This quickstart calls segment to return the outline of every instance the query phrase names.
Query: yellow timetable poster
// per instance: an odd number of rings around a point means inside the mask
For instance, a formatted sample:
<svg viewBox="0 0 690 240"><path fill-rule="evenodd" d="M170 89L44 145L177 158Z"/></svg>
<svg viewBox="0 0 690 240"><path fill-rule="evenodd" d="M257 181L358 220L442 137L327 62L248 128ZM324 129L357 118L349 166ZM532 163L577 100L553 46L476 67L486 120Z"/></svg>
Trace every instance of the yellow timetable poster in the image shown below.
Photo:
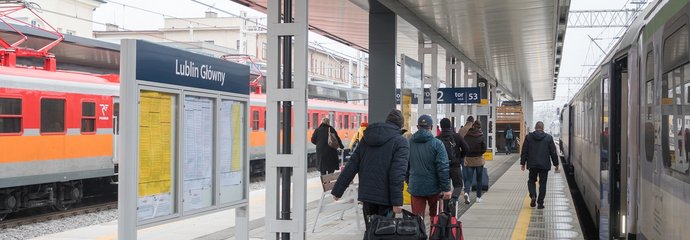
<svg viewBox="0 0 690 240"><path fill-rule="evenodd" d="M171 161L172 155L171 151L172 139L172 101L173 95L169 94L147 91L142 91L140 99L140 117L139 140L139 184L138 195L141 197L171 192Z"/></svg>

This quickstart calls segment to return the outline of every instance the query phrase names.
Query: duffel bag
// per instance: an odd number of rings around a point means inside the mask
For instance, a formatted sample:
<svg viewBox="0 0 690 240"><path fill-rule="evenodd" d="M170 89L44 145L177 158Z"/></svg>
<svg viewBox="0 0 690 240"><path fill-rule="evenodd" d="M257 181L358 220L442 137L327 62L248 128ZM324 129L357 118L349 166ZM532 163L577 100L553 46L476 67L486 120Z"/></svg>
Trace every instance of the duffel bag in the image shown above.
<svg viewBox="0 0 690 240"><path fill-rule="evenodd" d="M378 215L372 215L369 220L368 229L366 229L366 239L371 240L422 240L427 239L424 222L422 218L408 211L403 209L402 218L398 218Z"/></svg>

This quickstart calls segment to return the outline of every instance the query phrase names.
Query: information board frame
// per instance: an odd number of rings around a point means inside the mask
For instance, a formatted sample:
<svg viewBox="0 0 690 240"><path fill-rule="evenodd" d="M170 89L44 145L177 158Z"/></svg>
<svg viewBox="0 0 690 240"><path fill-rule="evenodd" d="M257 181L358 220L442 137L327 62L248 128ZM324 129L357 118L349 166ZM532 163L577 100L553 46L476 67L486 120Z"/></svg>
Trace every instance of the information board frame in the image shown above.
<svg viewBox="0 0 690 240"><path fill-rule="evenodd" d="M137 230L162 224L230 209L236 209L235 218L237 237L247 236L248 232L249 159L247 150L249 134L249 66L242 65L140 40L122 40L121 51L121 113L122 135L119 139L120 153L120 177L118 203L119 214L118 231L120 239L136 239ZM171 105L170 160L170 189L172 205L171 214L157 217L155 209L152 218L139 219L138 214L139 201L142 197L140 190L140 146L142 141L140 136L142 103L141 95L143 91L174 95L174 101L170 100ZM207 109L211 114L210 122L212 138L210 166L211 199L211 205L187 211L183 204L185 137L185 127L189 127L185 121L185 99L190 96L211 99L212 107ZM239 161L239 188L241 196L236 200L221 203L221 150L226 144L222 143L220 134L221 120L221 104L227 102L231 108L230 113L238 116L225 116L228 122L238 121L240 125L234 130L239 137L233 136L229 143L235 147L232 141L237 140L241 141L237 155L231 150L230 162L231 174L233 161ZM202 63L201 69L206 68L207 74L214 68L213 79L208 75L200 74L178 74L178 58L189 59L191 67L193 62ZM165 75L160 68L173 62L177 78ZM166 121L160 117L168 113L162 113L157 116L158 122L150 120L151 114L147 114L146 124ZM149 57L141 62L137 55ZM164 112L165 106L155 111ZM229 86L224 86L226 80L230 80ZM140 68L145 68L155 73L144 71ZM208 81L200 84L193 81ZM169 66L169 71L173 71L173 66ZM161 126L163 135L166 130ZM175 59L171 61L171 53ZM158 104L168 100L161 100Z"/></svg>

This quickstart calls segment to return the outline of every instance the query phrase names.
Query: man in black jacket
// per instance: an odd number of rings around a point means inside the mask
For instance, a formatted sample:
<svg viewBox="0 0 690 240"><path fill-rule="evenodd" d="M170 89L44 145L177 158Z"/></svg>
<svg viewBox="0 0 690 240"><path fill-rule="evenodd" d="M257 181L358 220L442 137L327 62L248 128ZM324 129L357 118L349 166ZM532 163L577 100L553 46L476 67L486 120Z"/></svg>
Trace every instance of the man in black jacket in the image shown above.
<svg viewBox="0 0 690 240"><path fill-rule="evenodd" d="M450 142L453 147L453 152L448 152L450 167L449 169L452 182L453 190L452 199L457 199L460 194L462 190L463 185L462 178L463 180L463 175L461 171L462 161L469 149L468 145L462 136L456 132L454 130L451 126L451 121L447 118L443 118L440 122L441 130L442 128L441 134L437 138L444 142L444 145ZM452 141L448 140L452 139Z"/></svg>
<svg viewBox="0 0 690 240"><path fill-rule="evenodd" d="M372 123L364 132L362 140L351 156L350 160L341 174L331 192L335 200L339 199L352 181L356 174L359 174L358 200L363 203L363 212L366 224L369 215L385 215L392 210L396 213L402 213L403 197L403 184L408 167L409 151L409 143L401 134L401 128L403 124L403 117L401 111L394 110L389 113L385 123Z"/></svg>
<svg viewBox="0 0 690 240"><path fill-rule="evenodd" d="M533 207L538 203L538 209L543 209L546 190L546 186L548 174L551 168L551 163L552 161L557 173L559 170L559 166L558 157L552 136L544 132L544 123L540 121L535 124L535 131L529 134L525 139L522 147L521 160L521 168L523 172L525 168L529 169L529 174L528 187L531 200L530 206ZM536 187L537 176L539 179L539 194L537 200Z"/></svg>

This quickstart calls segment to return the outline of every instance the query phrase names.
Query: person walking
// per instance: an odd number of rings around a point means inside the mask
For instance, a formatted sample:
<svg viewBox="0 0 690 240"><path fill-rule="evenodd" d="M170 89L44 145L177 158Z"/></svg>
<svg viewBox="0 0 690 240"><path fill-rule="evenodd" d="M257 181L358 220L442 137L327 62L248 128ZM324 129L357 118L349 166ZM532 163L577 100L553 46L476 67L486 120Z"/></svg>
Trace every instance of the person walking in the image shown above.
<svg viewBox="0 0 690 240"><path fill-rule="evenodd" d="M311 138L311 142L316 145L316 156L319 161L319 168L321 175L325 175L333 172L339 168L340 160L339 162L337 148L329 147L329 139L331 134L334 134L338 144L339 148L343 149L344 147L340 138L337 132L333 127L329 125L331 121L327 118L323 118L322 122L318 128L314 131Z"/></svg>
<svg viewBox="0 0 690 240"><path fill-rule="evenodd" d="M520 162L522 171L529 168L529 174L528 187L531 200L530 206L533 207L538 203L538 209L543 209L548 175L551 168L551 162L555 167L557 173L559 170L559 166L558 157L552 136L544 132L544 122L538 121L535 126L535 131L531 133L526 137L522 146L521 158ZM536 186L537 177L539 180L539 193L537 199Z"/></svg>
<svg viewBox="0 0 690 240"><path fill-rule="evenodd" d="M401 214L403 202L403 184L408 166L409 150L409 142L400 134L403 123L402 113L398 110L392 110L384 123L372 123L365 132L358 146L351 156L350 160L337 180L331 193L338 201L357 173L359 177L358 200L362 202L364 219L368 226L369 215L385 215L391 211Z"/></svg>
<svg viewBox="0 0 690 240"><path fill-rule="evenodd" d="M466 121L465 125L457 132L461 135L459 136L465 137L468 132L472 127L472 126L474 123L474 118L471 116L469 116L466 120Z"/></svg>
<svg viewBox="0 0 690 240"><path fill-rule="evenodd" d="M411 202L412 212L419 216L424 216L426 205L429 205L429 214L432 218L437 215L437 207L440 195L441 193L444 200L450 199L451 195L449 171L449 164L446 150L442 142L434 137L431 131L433 124L431 117L428 115L422 115L418 120L418 131L415 133L410 141L410 151L408 181L408 191L411 196Z"/></svg>
<svg viewBox="0 0 690 240"><path fill-rule="evenodd" d="M349 147L353 152L356 147L357 147L363 136L364 132L368 126L368 123L364 122L362 122L359 128L350 142Z"/></svg>
<svg viewBox="0 0 690 240"><path fill-rule="evenodd" d="M483 155L486 151L487 147L486 146L481 128L481 122L477 119L467 133L465 139L469 147L468 153L466 154L465 163L466 172L465 179L464 199L466 204L470 203L469 193L471 192L471 181L474 175L476 175L476 203L482 203L482 189L483 167L485 163Z"/></svg>
<svg viewBox="0 0 690 240"><path fill-rule="evenodd" d="M508 155L512 153L512 149L514 141L513 131L511 126L509 124L505 132L505 143L506 155Z"/></svg>
<svg viewBox="0 0 690 240"><path fill-rule="evenodd" d="M449 161L449 172L452 183L453 189L452 199L456 200L460 195L462 190L463 182L462 166L465 155L470 148L462 136L454 131L451 125L451 121L447 118L443 118L440 122L440 126L442 130L440 135L437 138L443 143L447 153Z"/></svg>

